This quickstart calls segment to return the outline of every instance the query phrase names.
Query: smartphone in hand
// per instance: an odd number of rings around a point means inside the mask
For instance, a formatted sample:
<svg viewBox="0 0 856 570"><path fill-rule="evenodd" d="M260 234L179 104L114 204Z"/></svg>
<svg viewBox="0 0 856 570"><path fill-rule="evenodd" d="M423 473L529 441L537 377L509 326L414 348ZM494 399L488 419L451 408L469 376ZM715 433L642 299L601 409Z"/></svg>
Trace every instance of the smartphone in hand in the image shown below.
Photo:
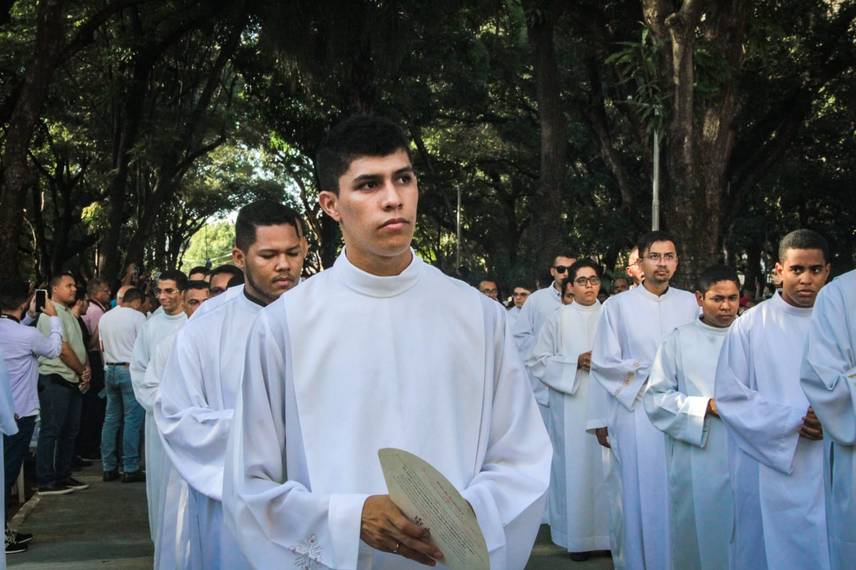
<svg viewBox="0 0 856 570"><path fill-rule="evenodd" d="M37 314L43 312L46 303L47 295L47 289L35 289L35 310Z"/></svg>

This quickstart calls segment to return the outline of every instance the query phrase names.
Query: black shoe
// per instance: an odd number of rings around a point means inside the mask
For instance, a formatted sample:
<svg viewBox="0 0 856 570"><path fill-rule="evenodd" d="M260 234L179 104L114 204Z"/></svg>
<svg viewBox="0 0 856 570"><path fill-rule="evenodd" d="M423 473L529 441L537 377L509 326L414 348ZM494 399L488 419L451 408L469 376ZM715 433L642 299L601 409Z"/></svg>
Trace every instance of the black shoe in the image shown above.
<svg viewBox="0 0 856 570"><path fill-rule="evenodd" d="M122 483L144 482L146 479L145 474L142 470L138 470L133 472L127 472L123 473L122 478Z"/></svg>
<svg viewBox="0 0 856 570"><path fill-rule="evenodd" d="M570 557L572 561L579 562L587 561L590 556L590 552L571 552Z"/></svg>
<svg viewBox="0 0 856 570"><path fill-rule="evenodd" d="M7 555L10 554L26 552L28 548L28 544L20 543L13 542L11 543L7 541L5 547L5 552Z"/></svg>
<svg viewBox="0 0 856 570"><path fill-rule="evenodd" d="M105 482L113 481L119 479L120 475L118 469L106 471L102 472L102 480Z"/></svg>
<svg viewBox="0 0 856 570"><path fill-rule="evenodd" d="M38 489L38 493L41 495L63 495L71 493L75 491L75 489L64 484L54 484L50 485L40 486Z"/></svg>
<svg viewBox="0 0 856 570"><path fill-rule="evenodd" d="M80 459L85 462L99 462L101 459L99 454L97 453L87 453L85 454L80 456Z"/></svg>
<svg viewBox="0 0 856 570"><path fill-rule="evenodd" d="M26 544L30 543L33 539L33 535L30 533L25 533L13 531L14 535L14 542L21 544Z"/></svg>
<svg viewBox="0 0 856 570"><path fill-rule="evenodd" d="M69 476L65 479L63 483L67 486L75 490L80 490L89 489L90 485L75 479Z"/></svg>

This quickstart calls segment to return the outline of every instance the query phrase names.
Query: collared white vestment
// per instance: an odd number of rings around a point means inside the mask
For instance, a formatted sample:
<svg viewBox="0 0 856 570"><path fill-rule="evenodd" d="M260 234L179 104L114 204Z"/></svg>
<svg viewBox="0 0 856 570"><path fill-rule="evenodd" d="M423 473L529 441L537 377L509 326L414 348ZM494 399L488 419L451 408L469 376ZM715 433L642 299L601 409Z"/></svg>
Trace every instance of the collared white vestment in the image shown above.
<svg viewBox="0 0 856 570"><path fill-rule="evenodd" d="M175 468L188 485L188 535L191 564L194 568L233 570L247 567L233 536L222 524L222 505L223 475L227 440L232 427L232 418L241 380L247 336L261 306L247 298L241 286L240 294L234 294L210 307L204 314L197 314L206 306L207 300L177 335L174 349L170 355L155 404L154 416L167 454ZM203 560L194 559L201 554Z"/></svg>
<svg viewBox="0 0 856 570"><path fill-rule="evenodd" d="M823 481L823 442L802 438L799 434L809 403L800 386L800 367L813 309L791 306L777 292L773 297L746 311L731 327L722 348L717 368L715 394L718 410L728 430L731 476L735 505L735 521L731 556L733 568L750 568L754 570L825 569L830 568L827 544Z"/></svg>
<svg viewBox="0 0 856 570"><path fill-rule="evenodd" d="M254 568L416 569L425 567L397 555L376 550L359 541L363 504L368 495L388 493L376 454L387 446L407 450L432 464L456 486L472 506L485 537L493 570L520 570L528 559L541 519L548 484L551 448L514 344L507 332L503 307L470 286L450 278L415 257L399 276L373 276L351 265L343 252L332 268L317 275L262 310L248 341L245 375L229 448L224 497L228 518Z"/></svg>
<svg viewBox="0 0 856 570"><path fill-rule="evenodd" d="M514 320L512 331L522 359L524 363L530 356L539 332L551 314L562 306L561 295L551 282L550 286L535 291L529 297ZM533 393L537 402L540 406L545 407L549 405L549 393L546 387L527 370ZM541 412L545 422L548 422L548 412L543 408Z"/></svg>
<svg viewBox="0 0 856 570"><path fill-rule="evenodd" d="M824 459L824 480L831 565L834 570L849 570L856 562L856 448L856 342L856 271L850 271L825 286L818 296L813 312L801 372L801 385L824 429L825 454Z"/></svg>
<svg viewBox="0 0 856 570"><path fill-rule="evenodd" d="M627 569L659 570L670 568L669 527L664 435L651 424L641 400L659 344L672 330L697 318L699 311L694 295L672 287L659 297L641 286L610 298L604 303L593 348L591 377L597 380L609 394L609 437L613 453L618 461L621 484L624 543L622 547Z"/></svg>
<svg viewBox="0 0 856 570"><path fill-rule="evenodd" d="M599 391L601 387L591 380L588 371L578 368L578 356L591 350L601 307L599 301L589 307L575 303L561 307L551 315L539 333L530 358L527 364L532 374L549 388L551 431L554 435L554 450L548 506L552 541L571 552L583 552L610 549L608 511L603 469L602 449L595 438L586 432L592 385Z"/></svg>
<svg viewBox="0 0 856 570"><path fill-rule="evenodd" d="M669 492L672 557L673 568L684 570L720 570L728 567L728 552L733 523L733 505L728 467L727 433L721 420L713 415L706 415L709 400L713 398L716 369L720 351L728 329L709 326L699 319L672 332L660 346L653 366L644 400L645 408L652 423L666 434L666 451Z"/></svg>

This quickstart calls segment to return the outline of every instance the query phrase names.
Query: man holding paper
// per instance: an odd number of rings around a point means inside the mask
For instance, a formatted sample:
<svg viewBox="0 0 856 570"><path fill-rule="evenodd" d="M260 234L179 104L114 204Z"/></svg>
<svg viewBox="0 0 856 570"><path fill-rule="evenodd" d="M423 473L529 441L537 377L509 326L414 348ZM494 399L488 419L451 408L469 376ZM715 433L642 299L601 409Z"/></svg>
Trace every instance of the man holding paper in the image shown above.
<svg viewBox="0 0 856 570"><path fill-rule="evenodd" d="M450 278L418 259L410 248L416 218L418 191L406 138L397 125L378 117L357 116L340 123L329 132L316 158L322 208L341 226L346 247L333 266L262 310L249 336L241 396L238 400L227 455L223 503L242 550L255 568L411 569L445 560L430 530L407 518L389 497L377 453L386 447L406 450L431 464L463 495L477 518L494 570L524 568L543 514L552 451L501 307L466 284Z"/></svg>

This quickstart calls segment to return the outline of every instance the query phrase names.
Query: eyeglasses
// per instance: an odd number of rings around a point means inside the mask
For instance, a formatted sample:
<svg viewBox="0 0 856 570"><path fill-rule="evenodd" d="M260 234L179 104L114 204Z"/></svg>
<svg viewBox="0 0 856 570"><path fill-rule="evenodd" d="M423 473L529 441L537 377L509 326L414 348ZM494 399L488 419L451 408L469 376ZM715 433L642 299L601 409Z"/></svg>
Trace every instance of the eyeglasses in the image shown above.
<svg viewBox="0 0 856 570"><path fill-rule="evenodd" d="M661 260L666 263L670 263L675 262L677 258L676 254L672 253L661 254L659 253L650 253L646 255L647 259L658 264Z"/></svg>
<svg viewBox="0 0 856 570"><path fill-rule="evenodd" d="M601 282L600 278L596 276L585 278L587 277L579 277L574 280L574 284L577 286L583 287L588 284L594 287L600 284Z"/></svg>
<svg viewBox="0 0 856 570"><path fill-rule="evenodd" d="M568 266L557 265L552 267L555 269L557 273L563 274L564 273L571 268Z"/></svg>

